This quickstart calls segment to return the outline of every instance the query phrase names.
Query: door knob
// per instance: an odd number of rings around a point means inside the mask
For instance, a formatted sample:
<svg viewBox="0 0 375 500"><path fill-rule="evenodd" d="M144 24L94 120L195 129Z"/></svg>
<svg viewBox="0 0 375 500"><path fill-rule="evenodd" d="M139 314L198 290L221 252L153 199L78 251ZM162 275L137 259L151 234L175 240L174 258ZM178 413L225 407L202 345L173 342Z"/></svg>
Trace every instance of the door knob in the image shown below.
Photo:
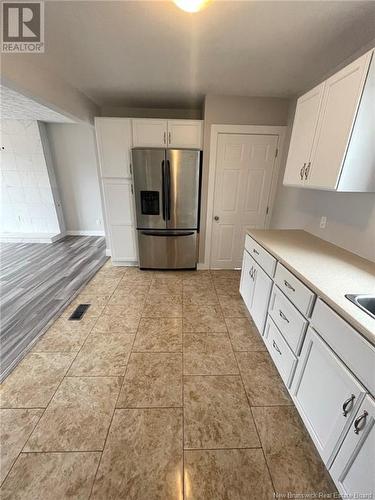
<svg viewBox="0 0 375 500"><path fill-rule="evenodd" d="M219 216L214 216L214 220L217 221L219 221Z"/></svg>

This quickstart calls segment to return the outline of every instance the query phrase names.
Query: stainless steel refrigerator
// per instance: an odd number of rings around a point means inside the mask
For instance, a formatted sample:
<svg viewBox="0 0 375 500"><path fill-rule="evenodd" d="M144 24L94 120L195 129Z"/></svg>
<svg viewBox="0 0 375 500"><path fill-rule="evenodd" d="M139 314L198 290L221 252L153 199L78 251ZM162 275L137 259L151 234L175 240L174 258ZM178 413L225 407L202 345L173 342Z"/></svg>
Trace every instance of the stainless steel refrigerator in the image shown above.
<svg viewBox="0 0 375 500"><path fill-rule="evenodd" d="M133 148L132 153L132 159L139 255L139 267L146 269L195 269L197 263L199 219L201 152L197 150L177 149L153 149Z"/></svg>

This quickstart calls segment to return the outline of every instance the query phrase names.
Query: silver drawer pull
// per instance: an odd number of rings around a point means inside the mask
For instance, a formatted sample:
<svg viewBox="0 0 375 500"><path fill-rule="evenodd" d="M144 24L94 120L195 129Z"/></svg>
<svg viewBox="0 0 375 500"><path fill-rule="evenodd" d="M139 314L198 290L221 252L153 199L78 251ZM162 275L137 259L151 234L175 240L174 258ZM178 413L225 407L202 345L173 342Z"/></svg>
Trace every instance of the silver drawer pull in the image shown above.
<svg viewBox="0 0 375 500"><path fill-rule="evenodd" d="M288 323L290 323L290 322L283 312L280 310L279 309L279 313L280 317Z"/></svg>
<svg viewBox="0 0 375 500"><path fill-rule="evenodd" d="M276 351L281 355L282 355L282 354L278 346L277 345L273 339L273 346Z"/></svg>
<svg viewBox="0 0 375 500"><path fill-rule="evenodd" d="M356 420L354 421L354 425L355 431L354 429L355 434L359 434L359 431L364 427L368 413L365 409L363 412L363 414L356 418ZM364 420L362 428L361 426L360 428L360 423Z"/></svg>
<svg viewBox="0 0 375 500"><path fill-rule="evenodd" d="M254 247L252 251L254 252L252 253L255 253L257 255L259 255L259 253Z"/></svg>
<svg viewBox="0 0 375 500"><path fill-rule="evenodd" d="M286 280L284 280L284 282L285 286L294 292L295 292L295 288Z"/></svg>
<svg viewBox="0 0 375 500"><path fill-rule="evenodd" d="M349 405L351 410L353 406L353 404L352 404L355 398L355 396L353 393L343 404L342 407L343 412L343 416L346 417L349 411L349 407L348 409Z"/></svg>

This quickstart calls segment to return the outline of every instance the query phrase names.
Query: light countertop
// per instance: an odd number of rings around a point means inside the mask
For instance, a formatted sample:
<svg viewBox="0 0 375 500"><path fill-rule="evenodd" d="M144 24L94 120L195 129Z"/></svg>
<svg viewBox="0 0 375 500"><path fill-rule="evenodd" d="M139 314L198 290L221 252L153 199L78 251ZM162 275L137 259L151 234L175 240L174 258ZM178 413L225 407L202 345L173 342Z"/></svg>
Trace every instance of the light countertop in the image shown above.
<svg viewBox="0 0 375 500"><path fill-rule="evenodd" d="M344 294L375 294L375 263L367 260L312 235L302 230L250 230L249 234L301 280L369 341L375 346L375 319L366 313L346 298Z"/></svg>

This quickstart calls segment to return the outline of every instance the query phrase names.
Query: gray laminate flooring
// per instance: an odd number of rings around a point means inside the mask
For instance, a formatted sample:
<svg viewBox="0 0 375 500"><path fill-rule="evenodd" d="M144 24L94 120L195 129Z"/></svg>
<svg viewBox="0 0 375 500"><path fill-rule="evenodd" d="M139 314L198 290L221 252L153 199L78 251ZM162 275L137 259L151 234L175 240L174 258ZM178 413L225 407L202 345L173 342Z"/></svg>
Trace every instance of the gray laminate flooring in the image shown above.
<svg viewBox="0 0 375 500"><path fill-rule="evenodd" d="M51 323L62 311L78 292L107 260L105 253L105 241L103 237L68 236L57 242L50 244L18 243L0 243L0 250L1 323L0 336L0 382L4 379L22 358L39 335L44 332Z"/></svg>

